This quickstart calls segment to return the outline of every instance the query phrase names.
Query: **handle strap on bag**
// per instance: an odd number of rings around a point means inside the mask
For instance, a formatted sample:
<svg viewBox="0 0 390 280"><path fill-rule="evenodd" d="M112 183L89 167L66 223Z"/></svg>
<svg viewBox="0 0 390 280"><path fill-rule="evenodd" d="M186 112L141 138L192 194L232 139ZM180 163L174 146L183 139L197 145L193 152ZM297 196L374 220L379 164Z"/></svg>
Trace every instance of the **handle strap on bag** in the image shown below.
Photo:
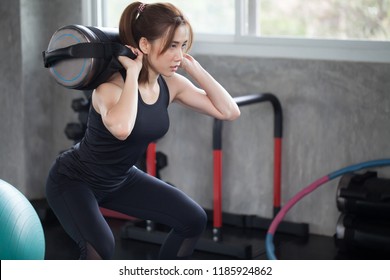
<svg viewBox="0 0 390 280"><path fill-rule="evenodd" d="M66 47L50 51L42 51L44 67L48 68L53 66L58 62L65 59L80 58L107 58L121 56L127 56L132 59L136 59L136 55L128 48L119 43L113 42L102 42L94 43L91 42L87 43L80 43Z"/></svg>

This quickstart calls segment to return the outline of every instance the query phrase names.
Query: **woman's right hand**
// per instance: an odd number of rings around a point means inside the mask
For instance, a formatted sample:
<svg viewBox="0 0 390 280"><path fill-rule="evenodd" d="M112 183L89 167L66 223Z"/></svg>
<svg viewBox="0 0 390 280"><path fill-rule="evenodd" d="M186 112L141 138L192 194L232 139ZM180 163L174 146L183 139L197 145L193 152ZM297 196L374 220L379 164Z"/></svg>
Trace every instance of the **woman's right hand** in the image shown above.
<svg viewBox="0 0 390 280"><path fill-rule="evenodd" d="M138 48L133 48L129 46L125 45L137 56L134 60L126 56L118 56L118 59L119 61L126 70L126 71L131 70L136 70L138 75L142 68L143 54Z"/></svg>

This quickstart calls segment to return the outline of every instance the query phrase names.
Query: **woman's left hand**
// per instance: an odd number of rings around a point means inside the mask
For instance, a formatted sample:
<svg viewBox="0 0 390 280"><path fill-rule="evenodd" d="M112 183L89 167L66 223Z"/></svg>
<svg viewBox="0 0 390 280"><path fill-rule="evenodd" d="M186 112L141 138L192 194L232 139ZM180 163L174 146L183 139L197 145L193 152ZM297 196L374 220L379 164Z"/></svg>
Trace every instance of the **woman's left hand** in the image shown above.
<svg viewBox="0 0 390 280"><path fill-rule="evenodd" d="M181 68L185 71L190 74L192 74L188 72L192 70L200 64L190 55L186 53L184 53L183 56L183 58L180 64L180 68Z"/></svg>

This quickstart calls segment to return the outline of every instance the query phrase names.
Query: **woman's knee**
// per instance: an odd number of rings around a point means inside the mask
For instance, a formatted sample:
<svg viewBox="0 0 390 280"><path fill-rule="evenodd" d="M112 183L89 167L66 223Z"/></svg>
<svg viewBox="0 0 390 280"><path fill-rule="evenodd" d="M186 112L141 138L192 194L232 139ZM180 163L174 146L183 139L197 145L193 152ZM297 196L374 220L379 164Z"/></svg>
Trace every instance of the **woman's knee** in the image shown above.
<svg viewBox="0 0 390 280"><path fill-rule="evenodd" d="M112 259L114 254L115 248L115 241L113 235L112 237L108 239L103 243L105 244L100 245L97 252L101 257L104 260L108 260Z"/></svg>
<svg viewBox="0 0 390 280"><path fill-rule="evenodd" d="M186 236L188 237L192 237L197 236L202 234L206 227L207 223L207 215L203 208L199 207L197 207L197 209L189 213L188 214L186 221L187 226L186 227Z"/></svg>

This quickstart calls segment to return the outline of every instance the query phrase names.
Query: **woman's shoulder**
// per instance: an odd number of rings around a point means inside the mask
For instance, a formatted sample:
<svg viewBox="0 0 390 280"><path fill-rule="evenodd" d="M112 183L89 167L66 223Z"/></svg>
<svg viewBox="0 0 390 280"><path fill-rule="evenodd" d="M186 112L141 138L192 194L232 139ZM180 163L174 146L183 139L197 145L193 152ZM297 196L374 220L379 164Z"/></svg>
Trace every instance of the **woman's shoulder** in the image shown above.
<svg viewBox="0 0 390 280"><path fill-rule="evenodd" d="M122 90L124 85L122 78L119 72L111 76L108 80L97 87L94 91L92 95L92 104L97 113L102 114L100 109L102 106L109 107L108 104L112 104L116 103L119 99Z"/></svg>
<svg viewBox="0 0 390 280"><path fill-rule="evenodd" d="M122 89L124 85L124 82L120 73L118 72L116 72L105 82L99 85L95 90L95 92L101 93L105 94L104 93L108 91L110 92L115 89Z"/></svg>

